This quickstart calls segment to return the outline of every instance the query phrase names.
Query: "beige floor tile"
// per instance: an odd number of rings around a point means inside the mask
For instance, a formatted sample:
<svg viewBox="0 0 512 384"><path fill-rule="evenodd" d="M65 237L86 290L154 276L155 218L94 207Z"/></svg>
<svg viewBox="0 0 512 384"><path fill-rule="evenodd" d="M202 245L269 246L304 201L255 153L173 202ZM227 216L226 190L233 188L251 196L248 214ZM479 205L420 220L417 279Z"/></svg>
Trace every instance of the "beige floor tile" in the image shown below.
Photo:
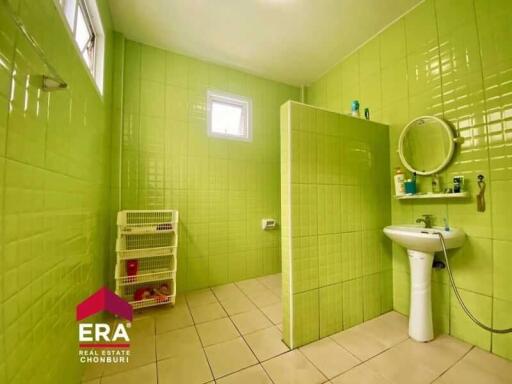
<svg viewBox="0 0 512 384"><path fill-rule="evenodd" d="M280 296L275 295L272 291L264 287L263 289L253 294L247 294L249 298L256 306L260 308L272 305L281 302Z"/></svg>
<svg viewBox="0 0 512 384"><path fill-rule="evenodd" d="M196 326L203 345L204 347L223 342L239 337L240 335L235 326L234 326L229 318L224 318L209 322L203 323Z"/></svg>
<svg viewBox="0 0 512 384"><path fill-rule="evenodd" d="M138 317L134 318L129 327L128 331L131 341L135 338L155 335L155 321L154 317L150 316L145 316L143 317ZM126 324L128 322L122 321Z"/></svg>
<svg viewBox="0 0 512 384"><path fill-rule="evenodd" d="M455 379L455 381L450 380L450 378L444 375L432 382L432 384L456 384L460 383L460 382L457 376ZM487 382L485 383L487 384Z"/></svg>
<svg viewBox="0 0 512 384"><path fill-rule="evenodd" d="M262 364L265 370L275 384L317 384L324 383L327 379L297 350L295 350L279 356L267 361Z"/></svg>
<svg viewBox="0 0 512 384"><path fill-rule="evenodd" d="M270 275L266 275L268 276L262 276L255 279L267 288L273 288L267 283L269 283L269 279Z"/></svg>
<svg viewBox="0 0 512 384"><path fill-rule="evenodd" d="M203 350L195 350L167 359L159 360L157 364L158 370L158 384L202 384L210 382L213 378L206 358Z"/></svg>
<svg viewBox="0 0 512 384"><path fill-rule="evenodd" d="M251 311L235 315L231 317L231 319L242 335L254 332L258 330L268 328L274 326L260 310L256 309Z"/></svg>
<svg viewBox="0 0 512 384"><path fill-rule="evenodd" d="M282 342L282 338L281 331L275 327L272 327L257 331L250 334L244 335L244 337L251 349L257 357L259 361L264 361L288 351L288 347Z"/></svg>
<svg viewBox="0 0 512 384"><path fill-rule="evenodd" d="M269 289L281 289L282 279L281 274L273 274L275 275L271 275L263 276L257 279L257 280Z"/></svg>
<svg viewBox="0 0 512 384"><path fill-rule="evenodd" d="M95 379L86 381L81 381L81 384L100 384L100 378Z"/></svg>
<svg viewBox="0 0 512 384"><path fill-rule="evenodd" d="M213 303L217 302L216 297L210 289L201 289L203 290L198 290L190 292L186 294L186 299L188 304L190 308L194 307Z"/></svg>
<svg viewBox="0 0 512 384"><path fill-rule="evenodd" d="M257 364L257 360L249 348L241 337L205 348L205 350L207 357L216 379L229 374L233 373L250 366Z"/></svg>
<svg viewBox="0 0 512 384"><path fill-rule="evenodd" d="M81 377L82 382L94 381L95 380L101 377L102 373L103 375L104 367L100 364L85 364L84 369L82 373L82 379Z"/></svg>
<svg viewBox="0 0 512 384"><path fill-rule="evenodd" d="M267 306L262 307L261 310L275 325L280 324L282 323L282 319L283 311L281 302L280 302Z"/></svg>
<svg viewBox="0 0 512 384"><path fill-rule="evenodd" d="M398 344L408 338L408 318L400 313L392 311L364 323L358 326L360 330L370 335L388 348Z"/></svg>
<svg viewBox="0 0 512 384"><path fill-rule="evenodd" d="M368 362L353 368L339 376L335 378L331 379L332 384L394 384L388 380L378 373L372 370L368 365Z"/></svg>
<svg viewBox="0 0 512 384"><path fill-rule="evenodd" d="M279 287L282 285L282 274L280 273L275 273L277 274L267 275L267 277L272 281L271 284L272 284Z"/></svg>
<svg viewBox="0 0 512 384"><path fill-rule="evenodd" d="M386 314L331 336L333 340L348 350L362 361L365 361L371 358L408 338L408 321L406 317L396 312L390 312Z"/></svg>
<svg viewBox="0 0 512 384"><path fill-rule="evenodd" d="M195 327L191 326L186 328L172 331L158 335L156 339L156 347L157 359L159 360L183 354L192 350L201 349L202 346Z"/></svg>
<svg viewBox="0 0 512 384"><path fill-rule="evenodd" d="M357 326L330 336L330 338L353 354L362 361L365 361L378 354L384 351L388 348L384 343L368 334L363 331L360 327Z"/></svg>
<svg viewBox="0 0 512 384"><path fill-rule="evenodd" d="M108 375L128 370L147 365L156 361L155 346L155 336L147 336L142 338L137 338L130 341L130 353L129 362L125 364L100 364L103 369L103 375Z"/></svg>
<svg viewBox="0 0 512 384"><path fill-rule="evenodd" d="M123 372L108 376L103 376L101 380L101 384L138 384L142 383L147 384L157 384L157 373L156 362L148 365L129 370L123 371Z"/></svg>
<svg viewBox="0 0 512 384"><path fill-rule="evenodd" d="M218 384L272 384L272 382L264 370L260 365L256 365L243 370L220 379L215 382Z"/></svg>
<svg viewBox="0 0 512 384"><path fill-rule="evenodd" d="M156 334L160 334L174 330L184 328L193 325L193 320L189 310L186 306L181 306L183 307L176 308L161 315L155 317Z"/></svg>
<svg viewBox="0 0 512 384"><path fill-rule="evenodd" d="M332 340L328 338L323 339L300 348L301 352L328 378L332 378L352 368L360 363L360 361L347 351Z"/></svg>
<svg viewBox="0 0 512 384"><path fill-rule="evenodd" d="M245 296L243 292L233 283L229 283L231 284L227 284L219 286L213 287L212 290L219 301L221 302L235 298L243 297Z"/></svg>
<svg viewBox="0 0 512 384"><path fill-rule="evenodd" d="M176 297L174 306L168 305L160 306L155 308L170 308L168 309L176 308L187 307L188 305L186 298L186 297L187 296L178 294Z"/></svg>
<svg viewBox="0 0 512 384"><path fill-rule="evenodd" d="M226 300L221 303L226 312L231 316L241 313L247 312L253 310L257 308L245 295L240 297L232 298Z"/></svg>
<svg viewBox="0 0 512 384"><path fill-rule="evenodd" d="M461 358L468 352L471 347L467 344L449 336L443 335L428 343L420 343L409 339L401 343L369 361L368 364L371 368L389 380L397 384L417 384L430 383Z"/></svg>
<svg viewBox="0 0 512 384"><path fill-rule="evenodd" d="M208 304L194 307L191 308L191 313L194 320L196 324L214 320L222 318L227 317L227 314L219 303L215 301L215 303Z"/></svg>
<svg viewBox="0 0 512 384"><path fill-rule="evenodd" d="M482 383L489 384L505 384L512 383L512 362L504 359L478 348L473 348L465 357L452 367L440 378L433 383L439 384L456 384L460 383L469 384L478 384Z"/></svg>
<svg viewBox="0 0 512 384"><path fill-rule="evenodd" d="M252 294L256 294L261 291L267 289L263 284L258 281L258 279L247 279L249 280L245 280L238 282L236 282L236 284L246 295L251 296Z"/></svg>

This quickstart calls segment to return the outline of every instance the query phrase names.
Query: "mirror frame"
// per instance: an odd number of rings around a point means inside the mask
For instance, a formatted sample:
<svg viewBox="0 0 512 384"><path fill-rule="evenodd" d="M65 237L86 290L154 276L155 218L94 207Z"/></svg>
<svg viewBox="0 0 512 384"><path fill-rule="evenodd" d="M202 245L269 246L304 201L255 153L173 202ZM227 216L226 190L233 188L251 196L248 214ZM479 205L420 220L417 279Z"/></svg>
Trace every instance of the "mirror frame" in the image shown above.
<svg viewBox="0 0 512 384"><path fill-rule="evenodd" d="M409 171L414 172L418 175L431 175L439 172L445 168L449 164L453 157L455 150L455 144L460 141L455 136L453 130L449 124L444 120L434 116L421 116L416 118L415 118L407 124L400 134L398 146L398 152L400 159L402 163ZM439 123L445 130L448 134L451 143L450 147L449 152L446 157L442 164L438 167L432 170L428 171L419 171L415 169L409 164L405 158L403 153L403 149L405 136L410 128L418 121L425 119L432 119Z"/></svg>

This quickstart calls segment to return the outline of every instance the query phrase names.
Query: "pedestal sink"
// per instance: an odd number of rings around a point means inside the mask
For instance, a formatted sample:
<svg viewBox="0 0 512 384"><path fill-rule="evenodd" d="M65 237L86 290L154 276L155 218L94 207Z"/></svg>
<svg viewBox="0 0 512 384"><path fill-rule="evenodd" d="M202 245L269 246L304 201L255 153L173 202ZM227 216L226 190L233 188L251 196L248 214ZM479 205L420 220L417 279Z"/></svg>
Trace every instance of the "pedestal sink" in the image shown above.
<svg viewBox="0 0 512 384"><path fill-rule="evenodd" d="M453 228L448 231L441 227L425 228L412 225L396 225L384 227L384 232L389 238L407 249L410 264L411 274L411 293L409 325L409 333L410 337L417 341L426 342L433 339L432 309L431 302L431 273L434 253L442 251L442 246L439 237L436 233L442 233L445 240L446 248L451 249L460 247L464 243L465 237L464 232L460 229Z"/></svg>

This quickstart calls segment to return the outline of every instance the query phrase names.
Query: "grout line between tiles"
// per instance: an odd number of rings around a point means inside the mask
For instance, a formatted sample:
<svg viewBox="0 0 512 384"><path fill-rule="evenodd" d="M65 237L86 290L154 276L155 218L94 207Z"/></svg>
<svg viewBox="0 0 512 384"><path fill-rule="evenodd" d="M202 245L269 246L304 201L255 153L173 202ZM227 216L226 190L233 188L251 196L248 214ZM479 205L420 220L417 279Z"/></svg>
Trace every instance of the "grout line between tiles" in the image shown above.
<svg viewBox="0 0 512 384"><path fill-rule="evenodd" d="M158 384L159 382L159 368L157 350L157 341L156 322L156 318L153 316L151 316L152 321L153 319L154 335L154 343L155 355L155 359L156 379L156 383Z"/></svg>
<svg viewBox="0 0 512 384"><path fill-rule="evenodd" d="M263 313L263 314L271 323L275 325L270 317L265 314L262 310L260 306L253 301L250 296L243 291L238 285L237 282L235 282L233 283L242 294L243 295L254 305L255 305L258 310ZM273 303L275 304L270 304L262 307L267 307L278 303ZM279 297L281 304L282 302L282 297ZM221 304L222 305L221 301L217 298ZM271 290L271 289L267 287L267 289ZM265 285L260 282L260 284ZM232 316L228 314L228 316L230 316L231 317ZM267 276L271 276L273 275L269 275Z"/></svg>
<svg viewBox="0 0 512 384"><path fill-rule="evenodd" d="M269 320L273 327L277 327L278 325L274 323L272 319L263 312L260 306L253 301L251 299L235 282L234 284L248 300L252 302L261 313ZM281 334L281 340L289 350L288 351L278 355L274 356L275 357L279 356L292 350L284 343L282 336L282 330L280 330ZM267 307L273 305L278 303L274 303L263 307ZM282 297L279 297L281 305L282 305ZM245 342L245 338L244 335L241 335L244 340ZM249 334L253 333L258 331L256 331L248 333ZM269 359L263 361L267 361L271 359L270 357ZM249 345L249 347L252 352L252 349ZM269 328L264 328L267 329L272 327L267 327ZM266 275L269 276L273 276L271 275ZM282 280L282 275L281 278ZM222 307L222 302L221 305Z"/></svg>
<svg viewBox="0 0 512 384"><path fill-rule="evenodd" d="M348 349L344 346L338 343L331 337L332 335L330 336L325 337L328 338L334 342L335 344L339 346L359 361L361 362L365 362L362 360L353 353ZM343 332L342 330L341 332Z"/></svg>
<svg viewBox="0 0 512 384"><path fill-rule="evenodd" d="M277 384L272 378L270 374L265 368L263 364L260 364L263 370L272 383Z"/></svg>
<svg viewBox="0 0 512 384"><path fill-rule="evenodd" d="M290 352L290 350L277 355L273 356L268 359L261 361L259 359L245 338L238 329L231 318L231 316L227 316L239 332L241 337L247 346L258 362L257 364L246 367L238 371L229 374L224 376L219 377L219 379L233 374L245 369L258 365L263 369L265 373L272 383L276 383L272 379L270 375L265 369L262 363L282 355L286 353ZM240 288L235 282L234 284L238 290L252 302L248 296ZM222 302L218 297L212 289L212 292L225 311L224 305L223 307ZM260 307L253 302L257 309L266 317L263 311L261 311ZM254 331L246 335L248 335L258 331ZM268 319L273 325L275 327L272 321ZM246 313L245 311L241 313ZM268 327L267 329L272 327ZM237 315L232 315L235 316Z"/></svg>
<svg viewBox="0 0 512 384"><path fill-rule="evenodd" d="M315 369L324 377L325 377L328 382L331 379L325 375L324 374L318 366L311 360L306 356L306 354L301 351L302 346L298 348L295 349L311 364L312 364Z"/></svg>
<svg viewBox="0 0 512 384"><path fill-rule="evenodd" d="M215 381L215 378L211 364L206 353L205 347L197 329L197 325L193 316L192 315L191 309L190 305L188 301L185 296L185 302L187 306L190 316L191 317L194 329L202 347L203 354L206 361L210 370L211 376L213 381ZM209 288L208 289L214 296L217 299L213 292L214 291Z"/></svg>
<svg viewBox="0 0 512 384"><path fill-rule="evenodd" d="M470 347L467 352L463 354L463 355L447 368L438 375L431 383L433 383L442 376L450 370L467 356L475 347L474 345L471 345L471 349Z"/></svg>
<svg viewBox="0 0 512 384"><path fill-rule="evenodd" d="M229 320L238 332L240 335L240 336L244 341L244 342L247 346L258 362L259 362L259 360L254 352L250 346L245 339L241 332L236 325L230 316L228 316L228 318ZM213 293L215 297L219 302L222 308L225 310L224 305L223 307L222 303L215 294L214 291Z"/></svg>
<svg viewBox="0 0 512 384"><path fill-rule="evenodd" d="M394 348L410 339L408 336L407 338L395 344L390 347L385 349L373 356L363 361L359 357L355 356L352 352L345 347L340 344L338 344L333 338L332 341L333 341L338 345L339 345L346 350L353 356L358 360L361 362L348 370L339 375L336 376L331 379L333 379L337 378L358 367L374 359L388 351ZM370 366L369 369L371 369ZM374 371L373 368L372 371Z"/></svg>
<svg viewBox="0 0 512 384"><path fill-rule="evenodd" d="M255 353L245 339L238 328L229 315L228 314L228 318L239 334L241 339L242 339L258 363L253 365L248 366L236 371L223 376L221 376L218 378L214 377L215 380L234 374L248 368L252 367L256 365L261 365L261 363ZM212 289L212 293L223 309L226 313L228 313L217 296L213 290ZM237 287L241 292L241 290L237 285ZM241 293L244 294L244 292Z"/></svg>

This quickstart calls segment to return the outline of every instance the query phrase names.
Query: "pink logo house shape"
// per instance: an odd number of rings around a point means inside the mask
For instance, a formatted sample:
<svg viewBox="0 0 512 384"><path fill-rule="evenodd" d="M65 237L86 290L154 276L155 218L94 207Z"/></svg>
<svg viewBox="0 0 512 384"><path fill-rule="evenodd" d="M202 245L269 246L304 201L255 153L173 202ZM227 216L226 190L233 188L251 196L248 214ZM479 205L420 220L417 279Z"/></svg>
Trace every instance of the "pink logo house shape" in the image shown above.
<svg viewBox="0 0 512 384"><path fill-rule="evenodd" d="M106 311L114 315L117 315L132 322L133 314L133 309L131 305L111 291L107 287L103 287L79 304L76 309L76 317L77 321L82 320L99 312Z"/></svg>

